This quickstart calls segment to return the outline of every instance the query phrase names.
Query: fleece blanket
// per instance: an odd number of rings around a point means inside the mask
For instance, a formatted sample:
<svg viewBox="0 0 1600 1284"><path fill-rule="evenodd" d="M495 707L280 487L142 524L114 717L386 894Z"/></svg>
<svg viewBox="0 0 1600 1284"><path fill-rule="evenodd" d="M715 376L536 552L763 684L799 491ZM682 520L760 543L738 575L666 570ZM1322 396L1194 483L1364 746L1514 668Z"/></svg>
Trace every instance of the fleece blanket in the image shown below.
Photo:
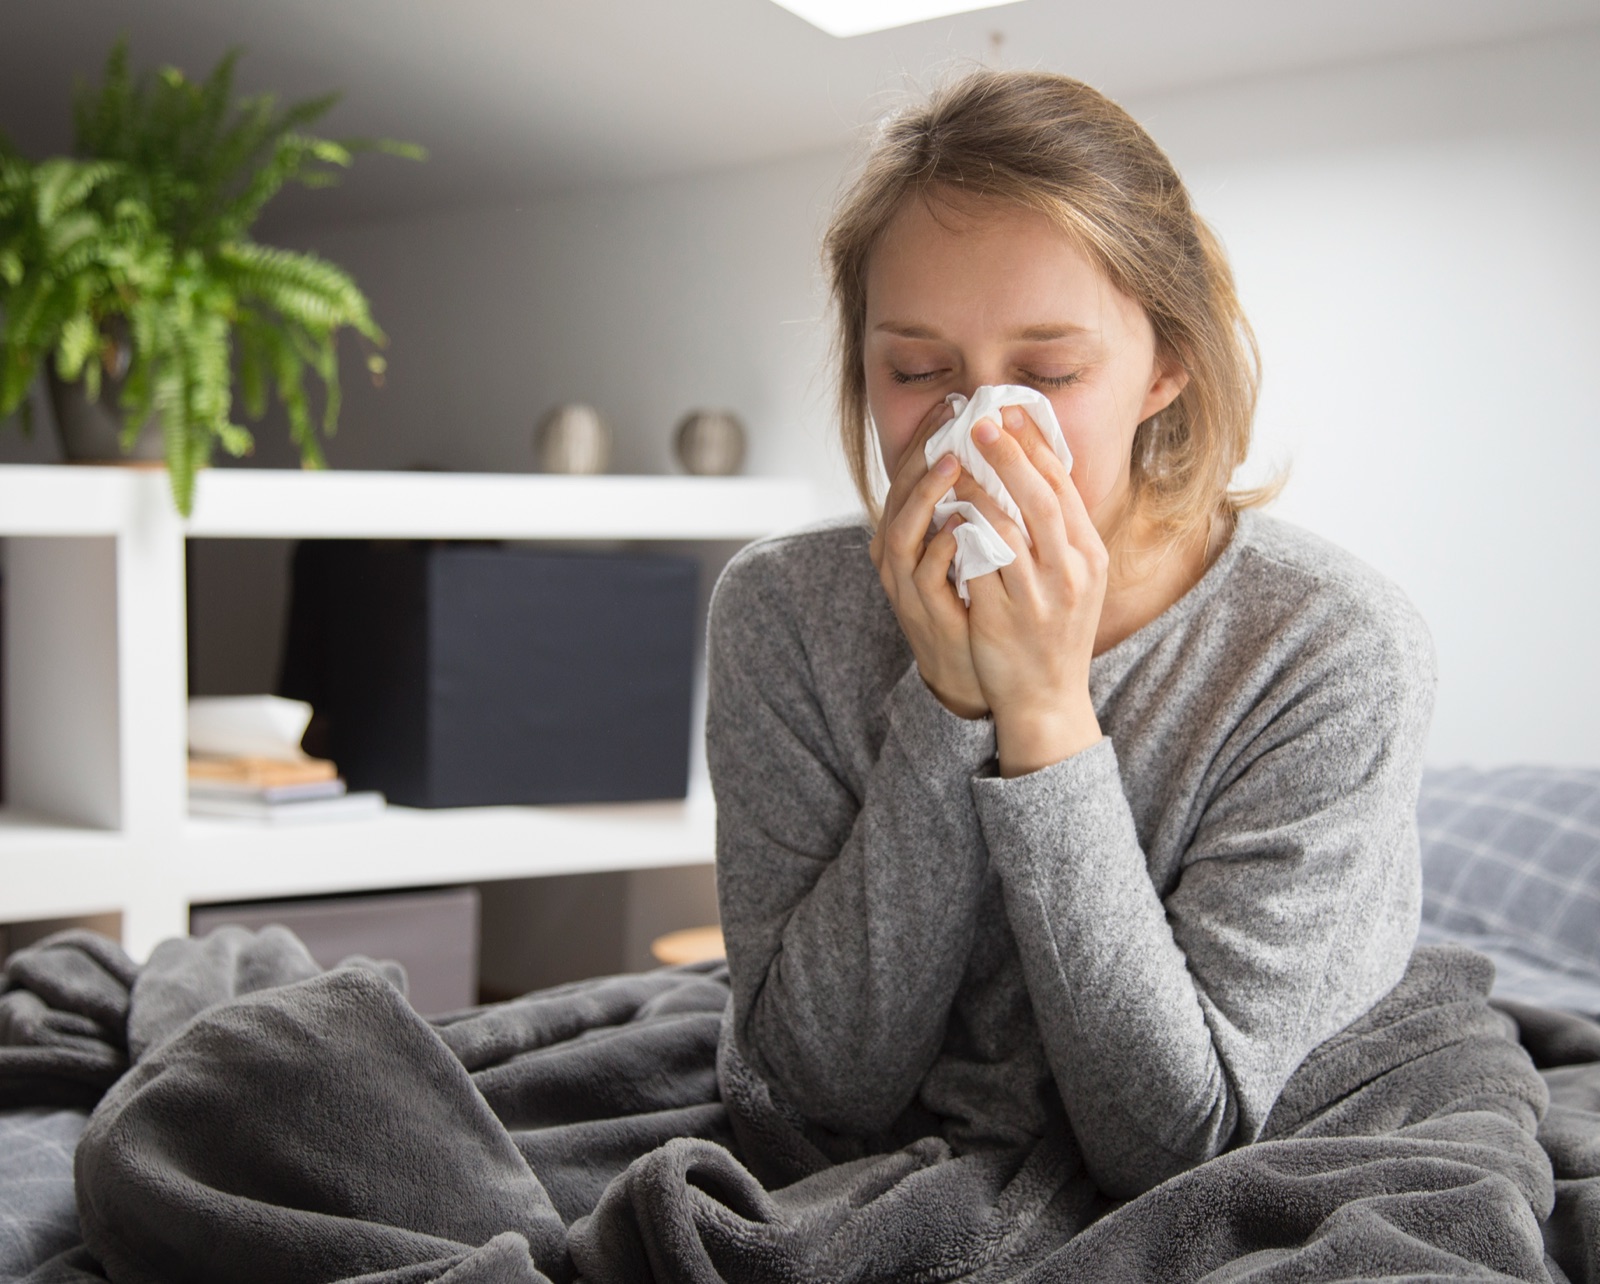
<svg viewBox="0 0 1600 1284"><path fill-rule="evenodd" d="M288 932L225 929L206 939L165 942L141 970L105 939L71 932L11 957L0 982L0 1105L94 1105L75 1156L82 1243L34 1270L30 1284L357 1281L361 1284L525 1284L548 1281L1241 1281L1471 1278L1600 1283L1600 1025L1551 1011L1486 1002L1491 965L1459 947L1420 949L1402 983L1362 1020L1314 1052L1291 1079L1259 1143L1229 1152L1121 1205L1105 1199L1085 1176L1069 1137L1045 1138L1025 1148L956 1154L936 1136L888 1153L833 1164L802 1121L745 1066L726 1037L727 975L717 965L587 981L428 1021L411 1011L395 968L359 959L323 973Z"/></svg>

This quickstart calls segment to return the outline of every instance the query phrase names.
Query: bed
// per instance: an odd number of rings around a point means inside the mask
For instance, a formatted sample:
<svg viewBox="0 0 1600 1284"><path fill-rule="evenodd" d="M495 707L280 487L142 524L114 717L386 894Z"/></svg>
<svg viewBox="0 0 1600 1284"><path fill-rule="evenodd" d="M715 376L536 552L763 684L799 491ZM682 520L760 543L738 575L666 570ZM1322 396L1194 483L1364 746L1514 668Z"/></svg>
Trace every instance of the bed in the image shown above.
<svg viewBox="0 0 1600 1284"><path fill-rule="evenodd" d="M1011 1280L1484 1278L1600 1282L1600 771L1521 767L1429 772L1420 799L1425 916L1416 960L1394 995L1296 1072L1259 1144L1228 1153L1122 1205L1101 1198L1058 1146L954 1157L936 1138L888 1155L841 1156L768 1092L721 1039L726 976L716 963L585 982L425 1022L410 1011L383 965L362 962L323 974L287 933L231 933L164 945L141 971L108 942L76 937L9 960L0 1007L0 1280L71 1284L92 1280L421 1281L891 1279Z"/></svg>

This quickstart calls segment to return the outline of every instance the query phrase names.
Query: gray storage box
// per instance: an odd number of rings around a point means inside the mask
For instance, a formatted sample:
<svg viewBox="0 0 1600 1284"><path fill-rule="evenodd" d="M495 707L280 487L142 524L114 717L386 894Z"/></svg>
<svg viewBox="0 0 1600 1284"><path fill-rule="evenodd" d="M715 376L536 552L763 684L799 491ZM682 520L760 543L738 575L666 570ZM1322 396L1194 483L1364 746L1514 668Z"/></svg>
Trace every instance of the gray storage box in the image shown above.
<svg viewBox="0 0 1600 1284"><path fill-rule="evenodd" d="M198 937L228 923L256 930L279 923L298 935L318 964L328 969L354 954L397 961L406 969L411 1005L423 1015L438 1014L474 1005L477 1001L478 969L479 893L474 887L299 900L196 906L190 912L190 932Z"/></svg>

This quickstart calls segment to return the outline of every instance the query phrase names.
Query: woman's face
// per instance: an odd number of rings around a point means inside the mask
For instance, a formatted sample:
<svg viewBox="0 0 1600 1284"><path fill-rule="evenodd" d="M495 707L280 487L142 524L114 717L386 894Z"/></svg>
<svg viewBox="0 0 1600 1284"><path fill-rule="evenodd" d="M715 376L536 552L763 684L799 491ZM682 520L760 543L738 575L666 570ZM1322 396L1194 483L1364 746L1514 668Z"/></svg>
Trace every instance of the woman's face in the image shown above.
<svg viewBox="0 0 1600 1284"><path fill-rule="evenodd" d="M1124 294L1043 214L1006 204L983 205L958 197L935 202L907 199L881 236L868 261L864 355L868 405L891 476L922 419L952 391L970 396L979 385L1023 384L1048 396L1074 459L1072 477L1097 528L1104 532L1120 512L1128 492L1132 442L1137 425L1175 400L1187 376L1157 357L1152 328L1141 306Z"/></svg>

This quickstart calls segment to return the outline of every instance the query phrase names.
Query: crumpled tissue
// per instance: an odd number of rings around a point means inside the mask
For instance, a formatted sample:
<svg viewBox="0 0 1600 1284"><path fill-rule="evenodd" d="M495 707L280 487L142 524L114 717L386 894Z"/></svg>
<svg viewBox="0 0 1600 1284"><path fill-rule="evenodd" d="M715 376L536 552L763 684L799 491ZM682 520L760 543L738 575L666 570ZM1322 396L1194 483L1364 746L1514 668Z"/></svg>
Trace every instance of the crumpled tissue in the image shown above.
<svg viewBox="0 0 1600 1284"><path fill-rule="evenodd" d="M951 454L1028 537L1022 514L999 477L979 451L971 436L973 427L985 417L1000 425L1002 407L1019 405L1031 415L1045 439L1070 471L1073 460L1048 397L1035 389L1018 385L979 386L970 400L955 392L946 399L957 415L931 436L925 446L925 458L930 467L946 454ZM952 531L958 546L948 574L963 602L970 605L968 581L1011 564L1016 554L974 504L956 499L953 487L935 506L931 530L937 531L954 514L965 520Z"/></svg>

